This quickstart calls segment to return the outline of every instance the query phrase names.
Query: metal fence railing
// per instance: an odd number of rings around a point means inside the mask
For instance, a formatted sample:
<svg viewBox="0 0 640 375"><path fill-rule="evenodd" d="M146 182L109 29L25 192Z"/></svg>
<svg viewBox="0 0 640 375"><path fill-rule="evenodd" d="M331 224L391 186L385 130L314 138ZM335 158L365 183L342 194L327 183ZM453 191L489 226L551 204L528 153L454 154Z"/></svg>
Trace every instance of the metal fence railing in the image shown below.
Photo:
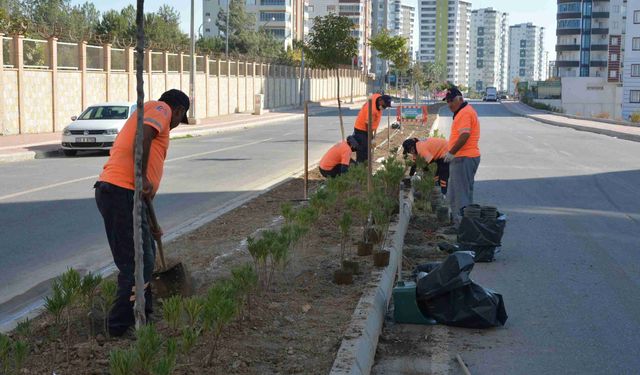
<svg viewBox="0 0 640 375"><path fill-rule="evenodd" d="M161 52L151 52L151 64L152 72L163 72L164 68L164 62L163 53Z"/></svg>
<svg viewBox="0 0 640 375"><path fill-rule="evenodd" d="M23 62L25 67L30 68L45 69L50 67L50 58L49 53L48 42L43 40L29 39L24 38L23 43Z"/></svg>
<svg viewBox="0 0 640 375"><path fill-rule="evenodd" d="M103 47L93 46L87 45L86 48L86 65L88 70L104 70L104 51Z"/></svg>
<svg viewBox="0 0 640 375"><path fill-rule="evenodd" d="M125 50L123 49L112 48L111 51L111 65L110 69L113 71L126 71L126 59Z"/></svg>
<svg viewBox="0 0 640 375"><path fill-rule="evenodd" d="M58 69L78 69L79 65L79 60L78 45L74 43L57 42L57 65Z"/></svg>
<svg viewBox="0 0 640 375"><path fill-rule="evenodd" d="M179 55L177 54L168 54L168 71L171 72L179 72Z"/></svg>
<svg viewBox="0 0 640 375"><path fill-rule="evenodd" d="M2 37L3 49L3 66L9 68L13 67L14 61L13 42L12 38Z"/></svg>

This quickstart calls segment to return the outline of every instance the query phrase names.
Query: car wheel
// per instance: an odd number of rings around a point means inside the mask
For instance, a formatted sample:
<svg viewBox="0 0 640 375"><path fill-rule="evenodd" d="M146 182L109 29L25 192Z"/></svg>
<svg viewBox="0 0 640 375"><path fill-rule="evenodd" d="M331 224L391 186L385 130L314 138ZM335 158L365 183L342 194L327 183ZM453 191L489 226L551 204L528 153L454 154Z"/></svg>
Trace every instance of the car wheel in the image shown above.
<svg viewBox="0 0 640 375"><path fill-rule="evenodd" d="M77 150L72 150L64 149L63 152L65 156L76 156L77 152Z"/></svg>

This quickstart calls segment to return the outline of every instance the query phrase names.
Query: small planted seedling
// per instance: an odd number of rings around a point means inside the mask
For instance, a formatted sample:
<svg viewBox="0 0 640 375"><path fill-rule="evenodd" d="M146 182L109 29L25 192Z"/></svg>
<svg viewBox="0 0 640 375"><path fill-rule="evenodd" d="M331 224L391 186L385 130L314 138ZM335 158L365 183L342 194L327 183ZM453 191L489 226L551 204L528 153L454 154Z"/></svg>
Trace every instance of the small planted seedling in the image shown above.
<svg viewBox="0 0 640 375"><path fill-rule="evenodd" d="M9 368L9 357L11 349L11 340L6 336L0 333L0 365L2 370L2 374L8 374Z"/></svg>
<svg viewBox="0 0 640 375"><path fill-rule="evenodd" d="M251 294L256 287L258 282L258 278L256 273L251 265L247 263L243 266L237 267L231 270L232 277L232 281L234 285L238 292L244 295L249 313L249 317L251 312Z"/></svg>
<svg viewBox="0 0 640 375"><path fill-rule="evenodd" d="M168 298L163 301L162 305L162 309L163 317L167 322L170 328L175 332L177 332L180 326L182 313L182 296L176 295Z"/></svg>
<svg viewBox="0 0 640 375"><path fill-rule="evenodd" d="M61 321L63 313L68 303L62 290L59 280L55 279L52 284L52 296L45 296L45 308L49 314L51 314L54 318L54 323L50 328L49 335L50 339L53 343L53 357L51 362L52 366L55 366L57 358L57 345L56 340L60 333L61 327Z"/></svg>
<svg viewBox="0 0 640 375"><path fill-rule="evenodd" d="M108 324L111 307L112 307L116 299L117 295L117 285L115 281L111 280L103 280L100 286L100 304L103 315L105 317L104 322L104 328L107 336L109 335Z"/></svg>
<svg viewBox="0 0 640 375"><path fill-rule="evenodd" d="M225 326L231 322L236 315L238 310L235 292L230 290L228 286L218 282L209 290L205 304L203 314L203 321L205 330L213 335L213 344L210 352L208 356L208 365L213 359L217 348L218 340Z"/></svg>
<svg viewBox="0 0 640 375"><path fill-rule="evenodd" d="M247 240L248 246L248 250L252 257L254 261L255 268L257 272L262 283L263 287L266 287L267 271L267 259L269 254L269 250L267 246L267 242L263 238L259 239L256 239L252 237L248 237Z"/></svg>
<svg viewBox="0 0 640 375"><path fill-rule="evenodd" d="M25 361L29 353L29 345L26 341L18 340L14 342L13 347L14 366L15 368L16 374L20 372Z"/></svg>
<svg viewBox="0 0 640 375"><path fill-rule="evenodd" d="M66 328L66 355L67 365L70 365L70 354L71 322L71 311L80 295L81 287L81 276L75 269L70 268L59 277L61 289L65 300L65 308L67 321Z"/></svg>
<svg viewBox="0 0 640 375"><path fill-rule="evenodd" d="M349 236L352 223L352 217L350 212L344 211L339 222L339 226L341 235L341 260L344 261L346 256L347 250L351 249Z"/></svg>
<svg viewBox="0 0 640 375"><path fill-rule="evenodd" d="M15 331L18 336L24 339L29 339L32 334L32 327L31 325L32 321L28 318L26 318L26 319L18 323L17 324Z"/></svg>
<svg viewBox="0 0 640 375"><path fill-rule="evenodd" d="M94 274L89 272L82 278L80 288L80 292L83 299L83 303L87 310L87 315L89 322L90 337L94 337L93 329L93 325L92 312L95 304L95 300L97 296L99 286L102 281L102 276Z"/></svg>
<svg viewBox="0 0 640 375"><path fill-rule="evenodd" d="M202 317L202 313L204 306L204 302L202 298L195 296L191 296L193 297L186 298L182 300L182 306L185 312L187 320L188 328L195 329L197 325L201 322Z"/></svg>
<svg viewBox="0 0 640 375"><path fill-rule="evenodd" d="M109 367L111 375L130 375L134 374L135 367L136 363L136 353L132 350L115 349L110 352L109 357Z"/></svg>
<svg viewBox="0 0 640 375"><path fill-rule="evenodd" d="M136 368L136 373L145 373L147 369L152 368L162 345L162 339L152 324L148 324L139 328L136 332L137 340L135 344L136 362L135 366Z"/></svg>
<svg viewBox="0 0 640 375"><path fill-rule="evenodd" d="M166 350L165 355L160 358L154 365L151 372L152 375L170 375L173 371L176 365L177 351L177 342L174 338L169 338L165 343Z"/></svg>

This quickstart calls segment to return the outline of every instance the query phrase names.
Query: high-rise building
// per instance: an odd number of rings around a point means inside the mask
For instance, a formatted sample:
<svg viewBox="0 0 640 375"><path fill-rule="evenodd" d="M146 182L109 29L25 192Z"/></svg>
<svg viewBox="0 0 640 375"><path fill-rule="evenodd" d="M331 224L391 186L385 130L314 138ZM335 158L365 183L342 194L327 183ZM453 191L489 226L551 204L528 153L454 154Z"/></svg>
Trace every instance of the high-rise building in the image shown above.
<svg viewBox="0 0 640 375"><path fill-rule="evenodd" d="M354 23L352 34L358 41L358 66L369 71L371 67L371 50L368 45L368 41L371 36L371 25L372 21L371 16L371 9L372 5L371 0L314 0L309 2L308 11L309 22L311 29L313 26L313 20L317 17L325 16L331 13L347 17Z"/></svg>
<svg viewBox="0 0 640 375"><path fill-rule="evenodd" d="M410 58L413 59L414 53L413 45L415 38L415 7L406 0L372 0L372 35L376 35L380 30L385 29L389 31L391 35L399 35L404 37L407 41L407 47L409 48ZM385 73L385 62L378 58L376 50L371 50L372 61L371 59L372 68L371 71L375 73L377 77L383 77Z"/></svg>
<svg viewBox="0 0 640 375"><path fill-rule="evenodd" d="M469 77L469 62L471 2L463 0L420 0L420 62L434 62L447 67L448 75L448 80L457 85L468 85Z"/></svg>
<svg viewBox="0 0 640 375"><path fill-rule="evenodd" d="M299 40L304 36L306 13L305 0L235 0L244 2L247 13L254 15L256 20L255 25L256 30L262 28L276 37L277 39L282 40L285 46L291 46L293 40ZM203 0L203 35L206 37L223 36L226 30L218 30L216 23L220 10L226 11L229 0Z"/></svg>
<svg viewBox="0 0 640 375"><path fill-rule="evenodd" d="M557 58L556 64L559 77L605 77L610 82L620 82L620 67L625 23L624 16L625 5L628 0L577 0L571 2L559 1L557 15L557 42L556 46Z"/></svg>
<svg viewBox="0 0 640 375"><path fill-rule="evenodd" d="M622 107L622 118L626 120L631 120L632 115L636 117L640 116L640 0L628 0L626 10L626 36L624 46L625 53L624 58L623 84ZM639 120L634 118L635 122Z"/></svg>
<svg viewBox="0 0 640 375"><path fill-rule="evenodd" d="M515 82L536 81L546 79L547 74L546 70L545 57L543 46L544 36L544 28L536 26L531 23L524 23L510 26L509 37L509 74L508 91L512 94L515 90Z"/></svg>
<svg viewBox="0 0 640 375"><path fill-rule="evenodd" d="M471 11L469 74L469 85L471 90L482 92L488 87L496 87L498 91L506 91L508 87L508 14L489 8L484 8Z"/></svg>

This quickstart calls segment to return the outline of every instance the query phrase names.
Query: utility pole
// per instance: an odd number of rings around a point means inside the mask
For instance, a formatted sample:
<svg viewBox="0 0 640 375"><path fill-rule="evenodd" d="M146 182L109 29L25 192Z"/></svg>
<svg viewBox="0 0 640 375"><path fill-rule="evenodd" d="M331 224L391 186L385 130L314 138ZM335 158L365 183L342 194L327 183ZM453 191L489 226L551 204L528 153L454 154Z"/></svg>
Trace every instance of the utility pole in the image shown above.
<svg viewBox="0 0 640 375"><path fill-rule="evenodd" d="M189 84L189 93L191 104L189 110L189 116L188 114L189 123L195 123L195 72L196 68L195 45L195 9L194 4L195 0L191 0L191 24L190 31L191 41L190 46L191 64Z"/></svg>
<svg viewBox="0 0 640 375"><path fill-rule="evenodd" d="M355 58L353 56L351 59L351 70L350 74L351 82L350 87L351 85L350 92L351 90L350 104L353 104L354 102L354 62Z"/></svg>
<svg viewBox="0 0 640 375"><path fill-rule="evenodd" d="M228 50L229 48L229 30L230 10L230 1L232 0L227 0L226 15L227 16L226 21L226 25L225 40L226 38L225 45L225 55L228 60L229 54Z"/></svg>

